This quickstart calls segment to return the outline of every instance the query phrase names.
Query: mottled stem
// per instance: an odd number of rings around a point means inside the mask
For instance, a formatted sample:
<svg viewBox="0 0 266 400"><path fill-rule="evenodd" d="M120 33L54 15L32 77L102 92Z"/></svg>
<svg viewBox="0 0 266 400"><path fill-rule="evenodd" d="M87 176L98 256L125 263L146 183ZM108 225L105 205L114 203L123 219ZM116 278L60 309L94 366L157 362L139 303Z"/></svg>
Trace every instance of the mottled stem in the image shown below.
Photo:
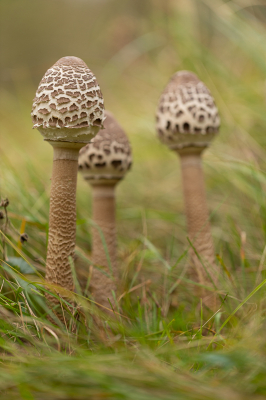
<svg viewBox="0 0 266 400"><path fill-rule="evenodd" d="M209 216L208 212L205 192L204 177L202 167L201 153L203 149L190 149L179 150L181 162L182 177L185 206L188 230L189 237L193 245L205 266L204 268L194 250L190 249L191 262L192 266L191 275L198 282L213 287L211 280L217 283L217 274L215 274L216 267L215 263L214 250L209 221ZM215 308L215 298L212 298L211 292L203 289L198 289L197 294L204 298L205 304L212 309Z"/></svg>
<svg viewBox="0 0 266 400"><path fill-rule="evenodd" d="M49 231L48 246L46 264L46 280L50 283L58 285L65 289L72 291L74 290L74 286L69 258L73 259L74 255L76 234L76 196L77 174L79 149L84 145L79 143L59 142L52 142L48 142L53 146L54 150L51 190L50 201L49 226ZM57 301L53 296L47 295L47 298L50 303L57 305Z"/></svg>
<svg viewBox="0 0 266 400"><path fill-rule="evenodd" d="M96 302L110 309L109 298L112 304L113 302L112 290L116 289L117 268L116 253L116 236L115 213L115 184L111 184L109 185L92 185L92 192L93 201L92 208L92 218L95 225L92 227L92 259L94 266L93 272L91 280L92 293Z"/></svg>

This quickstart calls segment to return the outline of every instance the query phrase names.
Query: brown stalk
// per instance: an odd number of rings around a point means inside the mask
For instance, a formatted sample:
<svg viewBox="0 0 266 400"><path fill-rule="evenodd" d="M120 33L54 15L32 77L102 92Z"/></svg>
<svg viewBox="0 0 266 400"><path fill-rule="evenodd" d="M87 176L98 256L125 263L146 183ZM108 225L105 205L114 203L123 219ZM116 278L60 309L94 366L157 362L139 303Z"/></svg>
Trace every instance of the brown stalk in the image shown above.
<svg viewBox="0 0 266 400"><path fill-rule="evenodd" d="M74 257L76 233L76 192L78 161L79 149L84 145L83 143L57 142L49 141L54 150L51 191L49 221L49 234L46 267L46 280L51 283L59 285L68 290L73 291L74 287L70 262L70 259ZM51 294L46 296L50 303L58 305L58 301Z"/></svg>
<svg viewBox="0 0 266 400"><path fill-rule="evenodd" d="M204 178L202 167L202 160L201 155L204 148L187 148L176 151L180 154L183 188L188 231L189 237L195 249L190 248L190 253L191 263L193 267L190 271L192 278L203 285L211 281L215 284L217 283L217 278L214 253L214 249L209 221L209 215L208 211L205 191ZM203 298L205 304L212 309L215 309L216 305L215 297L208 291L203 288L198 288L198 295Z"/></svg>
<svg viewBox="0 0 266 400"><path fill-rule="evenodd" d="M103 185L92 185L92 218L94 223L92 235L92 259L94 266L91 281L92 293L96 301L106 307L110 308L108 297L112 305L114 302L112 292L116 290L116 281L118 276L116 256L117 251L116 238L115 209L115 183L113 184Z"/></svg>

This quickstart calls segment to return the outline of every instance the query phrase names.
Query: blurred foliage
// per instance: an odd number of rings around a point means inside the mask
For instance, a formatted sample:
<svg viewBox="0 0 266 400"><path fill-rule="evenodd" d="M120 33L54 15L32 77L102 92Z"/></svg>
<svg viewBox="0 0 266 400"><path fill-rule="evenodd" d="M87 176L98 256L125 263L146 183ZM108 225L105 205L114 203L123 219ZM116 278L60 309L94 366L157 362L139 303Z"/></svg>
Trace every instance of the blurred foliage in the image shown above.
<svg viewBox="0 0 266 400"><path fill-rule="evenodd" d="M266 114L265 110L266 2L257 0L93 0L0 0L0 196L9 198L8 214L10 225L1 227L7 235L4 246L9 266L2 262L0 302L1 361L0 374L0 390L4 398L41 399L49 397L56 399L110 398L119 399L175 399L178 395L180 399L259 399L265 397L265 308L266 208ZM104 95L106 107L113 112L130 137L134 158L134 167L117 189L117 209L119 252L121 275L117 308L123 316L107 322L105 334L98 328L97 318L107 320L93 308L90 299L77 297L83 311L76 335L47 321L41 279L44 270L47 238L52 149L31 126L30 111L36 88L44 73L56 60L65 55L73 55L83 58L96 75ZM216 100L222 119L221 133L204 156L204 167L213 234L221 272L219 290L225 301L218 313L202 322L199 299L193 297L193 284L186 275L188 246L178 158L156 140L154 118L159 95L172 74L181 69L192 70L207 84ZM90 256L90 188L79 178L77 198L77 254L87 262ZM18 239L25 230L29 236L28 242L22 245Z"/></svg>

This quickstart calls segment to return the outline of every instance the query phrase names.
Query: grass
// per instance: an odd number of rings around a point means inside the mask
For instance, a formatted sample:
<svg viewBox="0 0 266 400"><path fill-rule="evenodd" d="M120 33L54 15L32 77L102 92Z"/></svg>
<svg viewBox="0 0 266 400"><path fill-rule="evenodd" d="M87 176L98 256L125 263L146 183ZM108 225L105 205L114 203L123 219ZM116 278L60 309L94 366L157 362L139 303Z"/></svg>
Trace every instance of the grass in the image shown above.
<svg viewBox="0 0 266 400"><path fill-rule="evenodd" d="M78 290L69 296L76 301L76 314L69 329L57 320L57 325L46 317L52 312L45 306L44 295L49 288L43 286L47 240L52 149L43 142L39 133L31 130L30 109L35 87L29 80L26 85L14 80L14 90L2 90L0 99L1 127L0 159L1 197L8 198L10 203L6 209L9 223L1 219L0 322L0 392L3 399L156 399L263 399L266 394L265 282L266 233L265 68L265 20L263 14L239 1L204 0L184 3L182 7L172 6L167 25L155 6L152 15L154 30L145 31L112 55L98 74L107 107L116 115L130 137L133 149L134 167L117 190L117 218L120 272L119 291L116 295L116 308L114 317L106 317L104 311L96 307L90 296L82 296ZM154 131L154 115L160 93L171 75L178 69L190 69L197 73L212 91L221 113L222 127L220 135L203 157L212 230L220 273L218 289L223 302L214 314L202 308L201 300L194 295L195 284L187 275L187 251L190 245L187 236L178 158L157 141ZM77 197L77 255L83 267L88 269L90 256L91 203L89 186L79 178ZM19 235L26 231L30 239L22 245ZM67 317L68 303L61 301Z"/></svg>

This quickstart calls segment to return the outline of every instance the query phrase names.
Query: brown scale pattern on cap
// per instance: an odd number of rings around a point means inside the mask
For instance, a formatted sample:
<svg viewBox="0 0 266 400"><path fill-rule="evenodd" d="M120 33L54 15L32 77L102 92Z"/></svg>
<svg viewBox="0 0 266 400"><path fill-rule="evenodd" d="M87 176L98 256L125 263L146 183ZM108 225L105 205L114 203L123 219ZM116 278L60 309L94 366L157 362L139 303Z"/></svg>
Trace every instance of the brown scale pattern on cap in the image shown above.
<svg viewBox="0 0 266 400"><path fill-rule="evenodd" d="M195 74L187 71L182 71L173 75L160 98L156 118L156 127L160 140L171 148L175 149L187 147L207 147L214 136L218 133L220 124L220 119L217 108L208 88L199 80Z"/></svg>
<svg viewBox="0 0 266 400"><path fill-rule="evenodd" d="M79 161L79 170L85 179L90 181L102 179L106 179L119 180L123 178L132 165L132 159L130 143L124 131L110 112L105 112L106 119L104 123L104 129L100 130L96 137L92 139L92 141L80 150Z"/></svg>
<svg viewBox="0 0 266 400"><path fill-rule="evenodd" d="M32 114L33 128L43 127L44 128L78 128L96 126L103 127L103 120L104 104L101 90L93 73L82 60L76 57L63 57L54 64L45 74L40 83L33 102Z"/></svg>

